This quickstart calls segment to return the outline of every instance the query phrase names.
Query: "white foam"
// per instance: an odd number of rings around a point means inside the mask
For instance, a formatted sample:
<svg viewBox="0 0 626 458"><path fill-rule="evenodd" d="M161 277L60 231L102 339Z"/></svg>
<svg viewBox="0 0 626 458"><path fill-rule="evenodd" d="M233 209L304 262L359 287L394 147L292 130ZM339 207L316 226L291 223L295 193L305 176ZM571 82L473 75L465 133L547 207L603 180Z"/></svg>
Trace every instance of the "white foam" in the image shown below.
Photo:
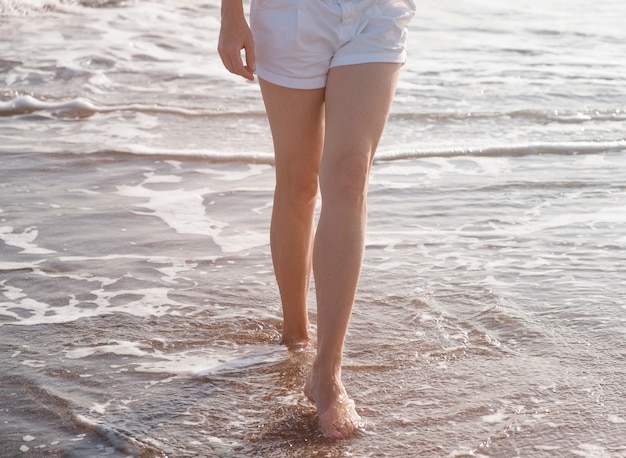
<svg viewBox="0 0 626 458"><path fill-rule="evenodd" d="M374 162L379 162L432 157L480 156L497 157L545 154L569 154L573 153L584 154L602 153L609 151L623 151L626 147L626 140L618 139L619 140L593 141L580 141L534 142L511 144L487 144L471 146L418 148L408 151L406 149L398 151L391 150L378 152Z"/></svg>
<svg viewBox="0 0 626 458"><path fill-rule="evenodd" d="M559 450L561 448L560 446L552 445L535 445L533 448L537 450L544 451L549 451L547 452Z"/></svg>
<svg viewBox="0 0 626 458"><path fill-rule="evenodd" d="M246 179L266 172L271 166L267 164L248 164L247 170L231 171L233 170L225 171L214 169L200 169L196 172L210 175L221 181L241 181Z"/></svg>
<svg viewBox="0 0 626 458"><path fill-rule="evenodd" d="M112 254L103 256L67 256L58 258L60 262L72 262L93 263L99 266L111 260L126 259L137 259L154 265L155 270L161 273L162 286L152 288L120 290L107 288L121 279L94 275L88 267L80 272L56 272L40 270L35 263L0 263L0 272L4 269L32 267L33 275L49 278L70 279L83 283L88 282L93 298L89 300L90 306L85 308L82 301L78 300L75 294L68 292L66 304L62 306L52 306L45 302L29 297L28 290L13 285L6 280L0 280L0 314L5 320L0 321L0 326L8 324L19 325L27 325L61 323L74 321L79 319L115 313L131 314L137 316L161 316L167 314L192 313L184 310L188 305L170 297L171 289L168 285L181 279L184 272L194 270L200 261L208 261L213 262L221 256L207 256L195 258L191 261L163 256L119 255ZM129 301L119 301L118 298L128 294Z"/></svg>
<svg viewBox="0 0 626 458"><path fill-rule="evenodd" d="M268 234L255 231L241 231L229 236L223 235L219 235L213 238L218 246L226 253L231 253L240 252L267 245L269 241Z"/></svg>
<svg viewBox="0 0 626 458"><path fill-rule="evenodd" d="M228 223L210 218L207 214L204 204L204 196L216 192L207 188L197 189L190 191L181 188L173 190L155 190L144 186L145 182L136 186L118 186L118 193L124 196L148 199L142 205L152 211L133 211L134 214L159 218L178 233L200 235L211 237L224 253L232 253L244 251L268 244L267 234L249 230L239 231L229 229ZM159 179L150 176L150 180Z"/></svg>
<svg viewBox="0 0 626 458"><path fill-rule="evenodd" d="M73 100L61 102L51 102L39 100L29 95L27 95L3 102L0 102L0 113L14 114L21 113L25 113L43 110L55 112L65 112L69 111L76 112L87 112L92 113L98 110L96 106L87 99L79 98Z"/></svg>
<svg viewBox="0 0 626 458"><path fill-rule="evenodd" d="M74 193L82 193L90 195L96 195L101 193L93 190L77 188L70 188L72 189L67 189L67 192Z"/></svg>
<svg viewBox="0 0 626 458"><path fill-rule="evenodd" d="M176 114L184 116L205 116L214 114L214 112L201 111L175 107L168 107L142 104L106 105L97 104L86 98L82 97L61 101L44 101L29 95L24 95L0 103L0 112L5 115L41 111L45 111L62 114L68 113L86 116L96 113L107 113L117 111L132 111L145 116L159 113L168 114ZM110 86L110 82L105 75L97 74L92 76L91 82L100 85ZM49 36L43 38L52 41L64 41L61 33L48 32Z"/></svg>
<svg viewBox="0 0 626 458"><path fill-rule="evenodd" d="M140 344L136 342L124 341L115 341L109 344L77 348L65 352L65 356L69 359L80 359L97 354L112 354L124 356L144 356L149 353L144 349L140 348Z"/></svg>
<svg viewBox="0 0 626 458"><path fill-rule="evenodd" d="M143 183L178 183L182 181L182 177L175 175L161 175L147 174L147 176Z"/></svg>
<svg viewBox="0 0 626 458"><path fill-rule="evenodd" d="M626 419L617 415L609 415L607 418L607 419L610 423L617 424L622 424L626 423Z"/></svg>
<svg viewBox="0 0 626 458"><path fill-rule="evenodd" d="M503 421L507 418L507 417L502 409L496 412L488 415L486 415L481 417L482 421L489 423L499 423Z"/></svg>
<svg viewBox="0 0 626 458"><path fill-rule="evenodd" d="M561 227L569 227L583 224L592 226L599 223L615 223L622 224L626 223L626 206L617 206L613 207L605 207L593 212L568 213L552 216L548 215L530 218L526 217L519 220L520 224L508 230L516 235L533 233Z"/></svg>
<svg viewBox="0 0 626 458"><path fill-rule="evenodd" d="M581 456L587 458L611 458L612 455L603 447L599 445L595 444L590 444L585 443L578 445L579 450L570 450L573 455Z"/></svg>
<svg viewBox="0 0 626 458"><path fill-rule="evenodd" d="M262 346L228 348L220 347L208 347L200 349L187 350L175 353L153 352L156 360L135 365L135 371L153 373L165 373L183 376L203 377L214 374L247 368L261 364L275 362L285 357L286 349L281 346Z"/></svg>
<svg viewBox="0 0 626 458"><path fill-rule="evenodd" d="M26 296L21 289L7 285L6 284L6 280L0 283L4 289L3 293L4 297L10 300L15 301L22 298L26 297Z"/></svg>
<svg viewBox="0 0 626 458"><path fill-rule="evenodd" d="M168 266L163 266L155 267L155 269L164 275L163 280L169 282L175 282L182 278L180 274L184 272L192 271L196 266L197 268L197 263L190 263L183 261L174 262Z"/></svg>
<svg viewBox="0 0 626 458"><path fill-rule="evenodd" d="M48 318L45 313L49 310L49 305L27 297L21 289L10 286L3 283L3 288L2 295L10 301L8 302L0 302L0 315L7 316L18 320L10 324L36 324L46 322ZM20 309L27 312L29 316L25 318L14 309Z"/></svg>
<svg viewBox="0 0 626 458"><path fill-rule="evenodd" d="M99 414L104 414L111 403L112 401L110 400L104 403L93 403L89 410L91 412L95 412Z"/></svg>
<svg viewBox="0 0 626 458"><path fill-rule="evenodd" d="M100 289L90 291L97 297L91 301L98 306L94 308L82 308L79 301L74 300L64 307L52 307L48 304L29 298L18 288L4 286L9 290L2 293L6 298L7 294L15 298L8 302L0 302L0 314L15 319L10 325L28 325L62 323L74 321L85 318L114 313L130 314L138 317L152 316L175 315L179 314L176 308L182 308L186 305L173 300L170 296L170 289L166 287L159 287L142 289L107 291ZM116 297L124 295L141 296L137 299L116 305L112 305ZM16 309L20 309L23 313L18 313ZM1 326L10 323L0 323Z"/></svg>
<svg viewBox="0 0 626 458"><path fill-rule="evenodd" d="M156 213L135 211L133 213L141 215L157 216L179 233L196 234L211 236L217 235L227 224L223 222L210 220L205 214L205 209L202 203L204 194L212 193L211 189L203 189L191 191L187 191L181 188L167 191L158 191L147 188L142 185L136 186L119 186L117 191L120 195L147 199L149 201L144 205Z"/></svg>
<svg viewBox="0 0 626 458"><path fill-rule="evenodd" d="M0 238L5 244L22 249L21 253L26 254L48 254L55 253L55 251L43 248L33 243L36 239L38 235L37 229L33 227L28 227L22 232L15 232L14 228L6 226L2 226L0 229Z"/></svg>
<svg viewBox="0 0 626 458"><path fill-rule="evenodd" d="M146 262L157 263L169 263L178 264L180 261L174 258L163 256L151 256L128 254L109 254L111 255L93 256L60 256L59 260L63 262L92 261L108 261L124 259L130 259L145 260ZM194 260L199 262L204 261L214 261L221 258L219 256L204 256L200 257L195 257Z"/></svg>
<svg viewBox="0 0 626 458"><path fill-rule="evenodd" d="M18 16L27 15L44 9L51 2L46 0L0 0L0 15L5 15L9 16L13 15Z"/></svg>
<svg viewBox="0 0 626 458"><path fill-rule="evenodd" d="M207 159L215 162L236 163L247 163L257 165L270 165L274 164L274 155L265 151L254 151L238 152L230 151L224 152L224 149L190 148L178 148L174 150L170 148L161 148L154 146L147 146L143 144L132 144L120 144L115 146L116 150L123 151L124 153L147 156L189 157ZM109 152L109 149L103 151L98 149L90 152L92 153Z"/></svg>
<svg viewBox="0 0 626 458"><path fill-rule="evenodd" d="M45 361L37 360L25 360L20 363L23 365L35 368L39 368L47 366Z"/></svg>

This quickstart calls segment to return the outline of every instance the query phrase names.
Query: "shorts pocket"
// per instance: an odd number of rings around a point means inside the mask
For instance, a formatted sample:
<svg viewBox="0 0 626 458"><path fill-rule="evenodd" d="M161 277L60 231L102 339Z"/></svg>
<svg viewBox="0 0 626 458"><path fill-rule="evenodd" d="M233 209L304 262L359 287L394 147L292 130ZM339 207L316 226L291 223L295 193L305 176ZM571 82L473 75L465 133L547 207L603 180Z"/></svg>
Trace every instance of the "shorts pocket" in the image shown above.
<svg viewBox="0 0 626 458"><path fill-rule="evenodd" d="M267 10L288 10L297 8L299 1L297 0L252 0L250 8L250 20L251 24L257 20L259 16Z"/></svg>
<svg viewBox="0 0 626 458"><path fill-rule="evenodd" d="M251 25L257 23L261 26L276 29L287 29L297 24L297 13L299 6L299 0L253 0L250 12L250 19Z"/></svg>
<svg viewBox="0 0 626 458"><path fill-rule="evenodd" d="M395 20L397 26L404 29L412 20L416 13L416 3L412 0L383 0L378 3L379 10L382 16Z"/></svg>

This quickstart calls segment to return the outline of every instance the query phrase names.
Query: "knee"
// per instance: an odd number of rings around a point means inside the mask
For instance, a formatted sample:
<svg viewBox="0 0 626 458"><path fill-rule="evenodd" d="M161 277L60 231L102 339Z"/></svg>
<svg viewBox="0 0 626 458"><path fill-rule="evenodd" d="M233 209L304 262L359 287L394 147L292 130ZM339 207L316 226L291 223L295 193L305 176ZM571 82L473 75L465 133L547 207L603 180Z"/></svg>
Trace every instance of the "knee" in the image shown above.
<svg viewBox="0 0 626 458"><path fill-rule="evenodd" d="M366 198L370 168L370 161L368 155L360 154L352 154L331 163L325 164L320 172L320 187L323 199L326 198L329 202L339 203L358 204Z"/></svg>
<svg viewBox="0 0 626 458"><path fill-rule="evenodd" d="M276 196L285 199L291 204L297 207L303 206L311 203L316 199L318 191L318 175L316 171L308 171L300 172L292 170L288 173L277 176L276 187Z"/></svg>

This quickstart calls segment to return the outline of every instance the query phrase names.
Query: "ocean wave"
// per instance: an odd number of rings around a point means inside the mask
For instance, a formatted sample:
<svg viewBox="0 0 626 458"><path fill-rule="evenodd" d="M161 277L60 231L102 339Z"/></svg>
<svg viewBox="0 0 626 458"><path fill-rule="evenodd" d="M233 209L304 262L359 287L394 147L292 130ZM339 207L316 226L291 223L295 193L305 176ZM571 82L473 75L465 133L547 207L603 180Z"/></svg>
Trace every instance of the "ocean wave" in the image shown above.
<svg viewBox="0 0 626 458"><path fill-rule="evenodd" d="M413 159L424 157L446 157L467 156L500 157L515 157L547 154L560 155L579 155L626 151L626 139L617 139L619 140L599 141L544 142L536 142L509 144L489 144L463 147L414 149L410 151L384 151L377 154L376 161L387 161Z"/></svg>
<svg viewBox="0 0 626 458"><path fill-rule="evenodd" d="M552 122L565 124L576 123L583 123L593 121L626 121L626 112L620 109L603 111L590 109L575 111L571 111L555 109L525 109L506 112L443 112L437 113L429 112L417 113L413 112L405 113L391 113L390 119L413 121L424 121L449 122L504 118L517 119L539 123Z"/></svg>
<svg viewBox="0 0 626 458"><path fill-rule="evenodd" d="M452 143L420 142L409 137L407 143L389 147L381 147L375 158L377 162L413 159L427 157L484 156L519 156L549 154L591 154L626 151L626 137L608 138L590 136L564 142L563 135L559 135L553 140L548 139L529 142L517 141L507 142L485 139L462 139ZM110 105L99 104L87 98L80 97L62 101L42 100L31 95L21 95L0 103L0 117L22 116L40 112L58 118L83 119L98 114L121 112L157 116L180 117L188 119L246 119L264 122L265 113L261 110L231 110L207 109L166 105L133 103ZM472 122L501 124L513 119L513 124L538 125L542 130L545 123L582 123L590 121L601 123L626 120L626 112L621 110L568 112L555 110L518 110L507 112L477 113L448 112L444 113L391 113L390 121L394 129L409 133L417 126L435 122L443 124L465 122L471 126ZM162 159L191 160L199 159L221 163L238 163L274 164L272 152L257 150L234 152L214 144L212 148L194 148L148 145L138 140L106 148L86 147L80 154L101 155L105 156L134 155L157 157ZM69 149L53 146L45 152L52 154L67 153Z"/></svg>
<svg viewBox="0 0 626 458"><path fill-rule="evenodd" d="M0 18L14 16L22 16L49 9L49 2L46 0L0 0Z"/></svg>
<svg viewBox="0 0 626 458"><path fill-rule="evenodd" d="M118 157L122 155L135 156L141 156L164 160L175 160L179 161L190 160L203 160L212 163L232 163L259 164L274 165L274 157L272 153L262 152L250 152L246 153L234 152L223 152L201 149L182 149L178 150L162 149L152 147L134 146L122 149L121 148L113 149L98 150L86 153L77 153L80 154L89 154L93 156ZM61 154L68 154L64 152Z"/></svg>
<svg viewBox="0 0 626 458"><path fill-rule="evenodd" d="M0 102L0 117L7 117L23 115L43 111L59 117L78 118L89 117L97 113L130 112L158 115L174 115L189 118L202 118L265 117L265 112L258 110L234 111L213 110L152 104L135 103L112 105L99 104L85 97L79 97L69 100L50 101L37 98L31 95L20 95L8 100ZM566 124L571 123L583 123L593 121L626 121L626 111L619 109L605 111L589 109L577 111L569 111L553 109L528 109L505 112L391 112L390 120L423 122L434 121L440 123L504 118L515 119L521 119L538 123L553 122Z"/></svg>
<svg viewBox="0 0 626 458"><path fill-rule="evenodd" d="M69 7L74 6L90 8L117 8L126 6L133 3L132 1L124 0L0 0L0 17L21 16L26 16L42 12L51 11L61 12Z"/></svg>
<svg viewBox="0 0 626 458"><path fill-rule="evenodd" d="M409 150L384 150L377 152L374 161L376 163L438 157L448 158L463 156L486 157L516 157L548 154L555 155L587 155L626 151L626 139L609 141L538 142L510 144L488 144L471 146L449 147L426 147ZM134 146L124 149L110 149L93 151L85 154L109 156L132 155L151 157L166 160L203 160L214 163L245 163L274 165L274 157L272 153L251 151L247 153L237 152L223 152L201 149L189 149L173 150Z"/></svg>
<svg viewBox="0 0 626 458"><path fill-rule="evenodd" d="M98 113L123 112L131 112L147 114L159 114L198 118L207 117L253 117L264 116L263 112L257 111L235 112L214 111L148 104L102 105L81 97L65 101L51 101L41 100L29 95L24 95L0 103L0 117L18 116L42 111L47 112L59 117L76 118L86 118Z"/></svg>

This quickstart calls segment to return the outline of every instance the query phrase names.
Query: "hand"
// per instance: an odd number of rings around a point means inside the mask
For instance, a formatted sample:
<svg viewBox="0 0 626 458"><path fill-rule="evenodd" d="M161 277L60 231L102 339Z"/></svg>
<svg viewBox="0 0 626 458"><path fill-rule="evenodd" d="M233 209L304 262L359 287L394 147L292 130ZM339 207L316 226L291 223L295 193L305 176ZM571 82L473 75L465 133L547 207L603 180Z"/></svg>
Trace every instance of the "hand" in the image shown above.
<svg viewBox="0 0 626 458"><path fill-rule="evenodd" d="M252 34L250 29L244 18L242 10L235 10L225 9L223 13L218 45L218 51L224 65L229 72L239 75L249 80L254 80L255 63L254 44ZM241 50L244 49L245 59L245 66L242 59Z"/></svg>

